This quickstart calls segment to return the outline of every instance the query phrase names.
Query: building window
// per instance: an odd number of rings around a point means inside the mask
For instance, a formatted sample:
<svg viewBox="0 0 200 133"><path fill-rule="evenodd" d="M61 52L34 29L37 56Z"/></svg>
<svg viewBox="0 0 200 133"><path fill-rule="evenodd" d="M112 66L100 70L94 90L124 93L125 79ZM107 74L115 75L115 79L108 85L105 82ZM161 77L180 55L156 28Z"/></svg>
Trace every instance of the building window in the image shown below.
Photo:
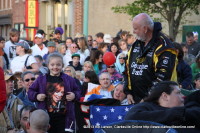
<svg viewBox="0 0 200 133"><path fill-rule="evenodd" d="M24 23L18 23L14 25L15 29L17 29L20 33L20 37L21 39L25 39L26 37L26 32L24 28Z"/></svg>

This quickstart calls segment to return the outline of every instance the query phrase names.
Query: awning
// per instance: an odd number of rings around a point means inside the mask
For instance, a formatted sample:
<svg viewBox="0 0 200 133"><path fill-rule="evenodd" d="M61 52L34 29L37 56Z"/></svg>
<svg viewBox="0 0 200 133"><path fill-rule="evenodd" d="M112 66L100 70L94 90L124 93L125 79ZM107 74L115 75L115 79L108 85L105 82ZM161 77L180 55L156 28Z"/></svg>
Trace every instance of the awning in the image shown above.
<svg viewBox="0 0 200 133"><path fill-rule="evenodd" d="M0 17L0 25L7 25L7 24L11 25L12 23L11 19L11 15L3 15L1 16Z"/></svg>

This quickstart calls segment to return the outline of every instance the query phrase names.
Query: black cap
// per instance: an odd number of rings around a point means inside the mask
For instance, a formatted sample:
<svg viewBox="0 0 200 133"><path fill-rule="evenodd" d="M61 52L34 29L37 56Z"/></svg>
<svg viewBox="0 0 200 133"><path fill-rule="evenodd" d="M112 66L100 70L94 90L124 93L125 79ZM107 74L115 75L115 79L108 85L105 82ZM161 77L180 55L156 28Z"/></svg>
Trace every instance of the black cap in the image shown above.
<svg viewBox="0 0 200 133"><path fill-rule="evenodd" d="M43 31L45 30L40 29L36 32L42 35L45 34L45 35L47 34Z"/></svg>

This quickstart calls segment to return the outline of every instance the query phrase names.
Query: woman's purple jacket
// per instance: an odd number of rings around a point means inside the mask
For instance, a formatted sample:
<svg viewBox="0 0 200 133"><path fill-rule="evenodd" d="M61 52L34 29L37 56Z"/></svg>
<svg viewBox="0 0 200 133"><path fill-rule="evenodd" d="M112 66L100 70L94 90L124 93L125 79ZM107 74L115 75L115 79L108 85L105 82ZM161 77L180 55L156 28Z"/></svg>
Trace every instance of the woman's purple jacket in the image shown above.
<svg viewBox="0 0 200 133"><path fill-rule="evenodd" d="M74 105L73 101L75 101L76 100L78 101L80 97L80 90L76 84L74 79L71 77L63 73L60 74L62 75L60 75L64 83L64 86L65 92L63 93L67 94L67 92L73 92L75 94L75 98L74 100L66 103L66 107L67 113L66 111L65 125L65 129L69 129L70 127L71 126L71 129L74 130L75 128L75 114ZM28 93L28 97L30 101L34 102L38 102L38 109L48 110L47 109L47 107L45 101L41 101L43 102L37 100L37 95L40 94L46 94L47 96L46 91L47 79L47 75L40 75L36 80L30 87ZM73 124L71 123L73 122ZM72 124L72 127L71 125Z"/></svg>

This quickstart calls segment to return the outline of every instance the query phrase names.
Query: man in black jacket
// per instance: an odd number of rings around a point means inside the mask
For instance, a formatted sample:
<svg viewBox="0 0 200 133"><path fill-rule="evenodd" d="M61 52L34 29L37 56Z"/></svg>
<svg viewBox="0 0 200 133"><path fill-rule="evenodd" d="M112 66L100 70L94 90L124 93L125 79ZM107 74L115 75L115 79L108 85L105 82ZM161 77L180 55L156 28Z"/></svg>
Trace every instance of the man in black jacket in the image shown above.
<svg viewBox="0 0 200 133"><path fill-rule="evenodd" d="M130 50L128 55L127 66L127 75L126 79L125 90L124 90L127 95L127 97L129 104L134 103L139 103L142 99L148 95L149 90L151 86L161 81L168 80L177 81L176 68L176 59L177 53L170 41L165 35L160 32L162 28L160 22L154 23L148 14L142 13L133 18L133 32L136 36L137 40L134 43Z"/></svg>

